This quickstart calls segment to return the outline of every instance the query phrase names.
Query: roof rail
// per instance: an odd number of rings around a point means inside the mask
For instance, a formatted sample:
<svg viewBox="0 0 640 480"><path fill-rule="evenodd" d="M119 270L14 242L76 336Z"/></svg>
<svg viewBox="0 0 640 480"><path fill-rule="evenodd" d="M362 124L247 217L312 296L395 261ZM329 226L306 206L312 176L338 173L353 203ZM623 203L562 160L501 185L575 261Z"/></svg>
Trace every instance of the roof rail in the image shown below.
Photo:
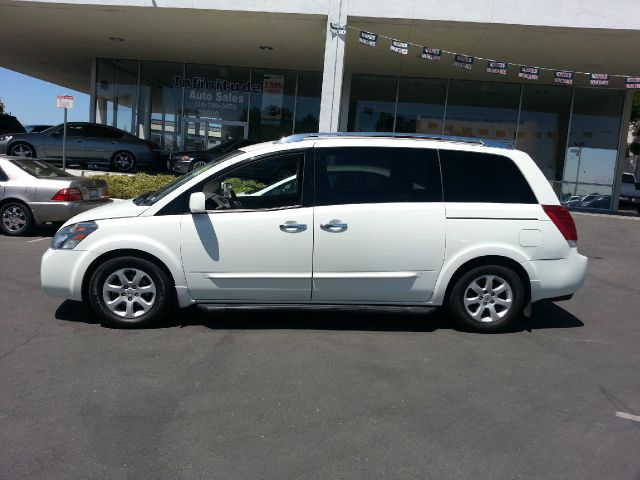
<svg viewBox="0 0 640 480"><path fill-rule="evenodd" d="M344 137L367 138L373 137L376 138L398 138L423 139L447 142L466 143L489 147L510 149L513 148L509 143L495 140L479 138L442 135L414 133L373 132L321 132L315 133L294 134L282 138L275 143L293 143L312 138L335 138Z"/></svg>

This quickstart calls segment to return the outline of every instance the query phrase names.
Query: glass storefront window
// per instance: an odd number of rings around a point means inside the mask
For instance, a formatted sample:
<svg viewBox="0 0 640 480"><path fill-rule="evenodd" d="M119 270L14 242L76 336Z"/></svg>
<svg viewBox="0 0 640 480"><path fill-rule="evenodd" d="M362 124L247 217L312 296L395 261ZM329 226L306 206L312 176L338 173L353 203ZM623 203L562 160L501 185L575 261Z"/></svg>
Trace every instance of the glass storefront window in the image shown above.
<svg viewBox="0 0 640 480"><path fill-rule="evenodd" d="M450 80L444 134L471 137L477 137L500 140L513 144L515 139L520 97L521 85L513 84L459 80Z"/></svg>
<svg viewBox="0 0 640 480"><path fill-rule="evenodd" d="M314 72L300 72L298 75L298 83L294 133L303 133L318 132L319 124L320 102L322 83L322 74Z"/></svg>
<svg viewBox="0 0 640 480"><path fill-rule="evenodd" d="M621 121L624 99L624 92L612 90L585 88L575 88L572 117L564 171L564 181L613 185L619 145Z"/></svg>
<svg viewBox="0 0 640 480"><path fill-rule="evenodd" d="M570 183L564 182L562 186L561 200L563 205L572 208L605 209L607 210L611 208L612 190L612 186L593 185Z"/></svg>
<svg viewBox="0 0 640 480"><path fill-rule="evenodd" d="M401 78L399 83L398 100L395 125L395 131L405 133L418 133L441 134L445 105L447 86L447 80L415 78Z"/></svg>
<svg viewBox="0 0 640 480"><path fill-rule="evenodd" d="M249 138L257 140L274 140L291 134L293 130L293 116L295 104L296 73L289 71L279 71L260 69L253 69L252 74L252 84L259 86L251 95L251 100Z"/></svg>
<svg viewBox="0 0 640 480"><path fill-rule="evenodd" d="M516 144L516 148L527 152L542 170L547 179L556 181L562 179L571 105L572 89L560 86L530 85L523 85L522 104Z"/></svg>
<svg viewBox="0 0 640 480"><path fill-rule="evenodd" d="M394 77L386 77L366 75L352 75L350 92L351 91L349 111L348 131L375 132L389 132L393 130L397 85L398 79Z"/></svg>
<svg viewBox="0 0 640 480"><path fill-rule="evenodd" d="M138 61L100 59L97 64L96 81L96 122L113 126L130 133L135 133L134 117L135 113L135 102L137 91Z"/></svg>
<svg viewBox="0 0 640 480"><path fill-rule="evenodd" d="M149 139L155 143L163 150L179 150L182 146L181 132L182 124L182 101L183 89L176 80L183 77L184 64L174 63L143 61L141 66L138 125L138 137Z"/></svg>

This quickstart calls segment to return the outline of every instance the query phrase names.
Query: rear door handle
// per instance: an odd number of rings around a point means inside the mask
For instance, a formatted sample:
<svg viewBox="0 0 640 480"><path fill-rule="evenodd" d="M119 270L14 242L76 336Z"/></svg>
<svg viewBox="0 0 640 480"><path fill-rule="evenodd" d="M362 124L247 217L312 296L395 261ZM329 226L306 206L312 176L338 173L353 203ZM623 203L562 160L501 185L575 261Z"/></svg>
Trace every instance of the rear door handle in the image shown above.
<svg viewBox="0 0 640 480"><path fill-rule="evenodd" d="M328 223L322 224L320 226L323 230L336 233L345 231L348 227L348 224L344 223L340 223L342 222L338 220L332 220Z"/></svg>
<svg viewBox="0 0 640 480"><path fill-rule="evenodd" d="M297 223L294 221L289 221L279 225L280 230L284 232L292 233L304 231L308 228L306 224L301 224Z"/></svg>

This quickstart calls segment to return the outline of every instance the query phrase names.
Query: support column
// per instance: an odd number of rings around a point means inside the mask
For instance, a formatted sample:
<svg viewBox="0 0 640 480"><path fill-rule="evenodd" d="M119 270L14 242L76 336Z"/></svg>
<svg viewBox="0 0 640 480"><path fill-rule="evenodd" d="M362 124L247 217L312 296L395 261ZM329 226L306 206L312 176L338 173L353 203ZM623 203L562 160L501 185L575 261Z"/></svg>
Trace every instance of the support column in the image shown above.
<svg viewBox="0 0 640 480"><path fill-rule="evenodd" d="M91 83L90 88L89 121L96 124L96 91L97 69L97 63L98 59L94 58L92 62L91 68L90 81Z"/></svg>
<svg viewBox="0 0 640 480"><path fill-rule="evenodd" d="M346 32L343 34L331 28L331 25L346 25L347 19L348 0L330 0L327 23L322 87L320 111L319 132L335 132L339 130L341 98L344 69Z"/></svg>

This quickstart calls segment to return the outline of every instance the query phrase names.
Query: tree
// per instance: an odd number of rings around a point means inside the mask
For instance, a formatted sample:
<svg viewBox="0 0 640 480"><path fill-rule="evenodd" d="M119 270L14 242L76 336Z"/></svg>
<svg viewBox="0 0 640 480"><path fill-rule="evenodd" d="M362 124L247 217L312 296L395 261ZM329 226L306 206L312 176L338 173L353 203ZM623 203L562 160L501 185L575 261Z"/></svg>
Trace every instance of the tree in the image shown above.
<svg viewBox="0 0 640 480"><path fill-rule="evenodd" d="M3 114L5 110L5 106L3 102L2 103L2 99L0 99L0 115L2 112Z"/></svg>

